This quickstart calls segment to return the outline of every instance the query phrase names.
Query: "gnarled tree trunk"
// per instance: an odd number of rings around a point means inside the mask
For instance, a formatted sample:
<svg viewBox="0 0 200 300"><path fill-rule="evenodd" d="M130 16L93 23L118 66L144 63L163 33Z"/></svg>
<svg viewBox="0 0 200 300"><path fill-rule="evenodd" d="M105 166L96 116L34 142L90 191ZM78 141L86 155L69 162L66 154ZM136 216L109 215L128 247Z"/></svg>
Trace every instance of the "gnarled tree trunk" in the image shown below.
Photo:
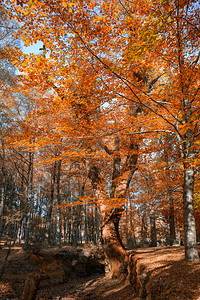
<svg viewBox="0 0 200 300"><path fill-rule="evenodd" d="M92 165L90 168L88 175L91 181L98 203L102 217L101 236L101 240L104 251L110 266L111 276L114 277L127 273L128 258L127 254L120 237L119 232L119 222L122 214L124 210L125 199L127 190L128 189L133 175L136 169L137 159L137 154L138 146L130 142L129 149L129 153L123 166L121 166L121 160L119 156L118 139L115 140L117 154L113 158L112 182L110 196L106 191L106 187L107 183L101 176L100 168L96 166ZM110 152L106 146L105 149L108 154L112 154L116 151ZM115 203L115 205L111 205L109 200Z"/></svg>
<svg viewBox="0 0 200 300"><path fill-rule="evenodd" d="M109 212L108 217L112 215L111 219L107 222L104 217L104 221L108 223L104 225L101 231L102 239L102 245L107 259L109 263L111 273L112 277L118 276L120 274L127 273L127 267L128 259L126 251L123 244L122 243L119 233L119 222L121 217L121 213L122 212L117 209L112 209L114 210Z"/></svg>

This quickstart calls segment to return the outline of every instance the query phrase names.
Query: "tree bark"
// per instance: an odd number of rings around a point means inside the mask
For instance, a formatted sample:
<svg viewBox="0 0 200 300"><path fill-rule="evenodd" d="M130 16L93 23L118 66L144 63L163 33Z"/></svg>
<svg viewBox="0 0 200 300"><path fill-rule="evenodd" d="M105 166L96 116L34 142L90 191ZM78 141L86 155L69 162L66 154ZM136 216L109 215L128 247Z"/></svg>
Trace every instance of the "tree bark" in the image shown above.
<svg viewBox="0 0 200 300"><path fill-rule="evenodd" d="M61 209L59 208L57 208L57 221L56 226L57 224L56 232L57 244L59 244L61 243L62 229L61 211ZM57 205L60 205L61 201L60 196L60 186L61 170L61 160L59 160L57 164L58 165L57 168Z"/></svg>
<svg viewBox="0 0 200 300"><path fill-rule="evenodd" d="M121 241L121 239L119 235L119 221L121 216L117 213L117 209L115 213L114 211L112 216L113 220L108 222L102 229L102 245L108 261L110 266L111 272L112 277L115 277L121 274L127 274L128 259L126 251Z"/></svg>
<svg viewBox="0 0 200 300"><path fill-rule="evenodd" d="M151 211L150 212L150 219L151 235L151 247L156 247L157 245L157 238L156 229L155 214L153 210Z"/></svg>
<svg viewBox="0 0 200 300"><path fill-rule="evenodd" d="M193 202L194 194L194 169L192 166L194 159L195 155L194 148L194 139L195 135L193 123L192 117L193 119L194 113L193 104L185 84L184 79L185 74L188 67L185 62L184 48L183 37L184 37L183 28L181 23L183 19L183 10L178 4L176 8L177 16L176 20L177 24L177 30L176 34L177 42L179 73L180 84L182 96L182 104L184 120L183 124L188 126L187 131L183 136L182 141L182 150L184 162L183 161L184 171L183 196L183 212L184 232L185 254L185 260L195 261L199 260L196 238L196 230L194 214L194 206Z"/></svg>
<svg viewBox="0 0 200 300"><path fill-rule="evenodd" d="M145 209L142 216L141 231L141 235L142 247L143 247L147 246L148 242L147 244L147 222Z"/></svg>
<svg viewBox="0 0 200 300"><path fill-rule="evenodd" d="M52 220L52 214L54 198L55 183L56 175L56 161L52 167L51 176L51 189L50 194L49 205L47 217L48 234L48 244L50 245L52 242L52 231L53 227Z"/></svg>
<svg viewBox="0 0 200 300"><path fill-rule="evenodd" d="M196 235L196 229L194 213L194 169L192 165L194 160L195 155L194 148L194 132L192 128L188 126L188 131L184 134L183 147L183 156L184 162L183 160L184 171L183 194L183 211L184 233L185 257L186 260L193 261L199 261L199 257L198 253ZM190 124L192 114L191 103L187 100L185 100L185 123Z"/></svg>
<svg viewBox="0 0 200 300"><path fill-rule="evenodd" d="M101 240L102 244L105 254L110 266L111 276L116 277L123 274L127 274L128 258L125 248L120 237L119 230L119 222L124 209L126 193L131 181L133 175L136 169L137 159L137 145L131 143L129 147L130 151L130 154L128 154L124 166L120 168L120 161L118 145L115 150L117 150L117 155L113 159L112 183L110 197L106 192L106 181L102 179L99 168L93 165L90 168L88 175L91 181L100 210L102 218L101 235ZM114 208L110 208L109 200L113 198L117 200Z"/></svg>
<svg viewBox="0 0 200 300"><path fill-rule="evenodd" d="M184 229L184 233L185 255L185 259L191 261L198 261L199 257L197 248L196 235L196 230L194 212L193 198L194 190L194 169L191 167L187 167L185 163L184 170L184 179L183 200L183 211Z"/></svg>
<svg viewBox="0 0 200 300"><path fill-rule="evenodd" d="M3 233L5 222L3 217L4 217L5 210L5 206L6 184L6 180L5 163L5 148L3 139L1 139L2 147L2 153L1 157L2 163L1 169L2 177L1 196L0 209L0 241L3 234Z"/></svg>
<svg viewBox="0 0 200 300"><path fill-rule="evenodd" d="M170 234L170 246L173 246L174 245L176 241L175 224L174 208L174 204L173 197L170 195L169 199L170 203L169 214L169 218Z"/></svg>
<svg viewBox="0 0 200 300"><path fill-rule="evenodd" d="M33 167L34 153L30 152L29 153L29 158L28 171L26 183L27 184L26 191L25 207L24 222L24 249L26 249L28 248L29 240L30 222L30 215L33 198Z"/></svg>

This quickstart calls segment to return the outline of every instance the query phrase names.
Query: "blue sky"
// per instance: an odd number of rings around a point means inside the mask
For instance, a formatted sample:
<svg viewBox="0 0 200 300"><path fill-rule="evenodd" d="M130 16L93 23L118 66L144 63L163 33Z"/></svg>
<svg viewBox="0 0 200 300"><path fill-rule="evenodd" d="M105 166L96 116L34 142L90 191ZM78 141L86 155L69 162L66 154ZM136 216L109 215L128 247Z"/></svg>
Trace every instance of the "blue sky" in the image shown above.
<svg viewBox="0 0 200 300"><path fill-rule="evenodd" d="M43 43L42 41L38 41L37 43L27 47L23 46L22 49L25 54L29 54L32 53L37 54L42 52L39 50L39 49L43 47Z"/></svg>

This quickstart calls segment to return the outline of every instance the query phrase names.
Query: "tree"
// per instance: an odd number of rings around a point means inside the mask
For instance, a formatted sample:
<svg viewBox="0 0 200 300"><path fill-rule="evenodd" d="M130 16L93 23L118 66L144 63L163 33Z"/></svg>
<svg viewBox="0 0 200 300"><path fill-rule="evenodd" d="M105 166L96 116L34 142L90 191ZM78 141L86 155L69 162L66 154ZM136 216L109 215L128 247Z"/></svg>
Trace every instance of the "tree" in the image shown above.
<svg viewBox="0 0 200 300"><path fill-rule="evenodd" d="M182 155L184 181L183 186L183 204L185 247L186 260L194 260L198 259L196 244L195 222L193 205L194 183L194 168L197 164L197 158L199 154L197 147L199 132L199 101L197 96L199 92L199 55L198 51L199 41L198 37L199 29L196 22L199 11L199 7L193 2L161 1L139 1L125 2L113 1L109 4L105 1L84 1L80 3L53 1L34 1L22 1L21 6L13 2L12 7L15 17L24 24L19 32L28 44L42 39L49 54L49 58L20 56L22 69L29 73L29 78L37 77L37 83L44 85L44 79L58 94L57 104L65 98L65 105L70 103L75 112L74 127L68 127L74 135L79 133L78 125L84 133L84 145L89 141L88 152L96 145L93 139L89 140L87 136L90 134L100 140L102 133L99 129L103 122L108 125L108 135L118 132L123 130L124 135L131 137L126 148L128 154L127 159L131 157L130 151L138 147L138 143L131 139L138 134L153 134L173 134L177 139ZM119 109L117 115L109 114L112 118L117 116L118 124L106 122L99 118L97 107L102 107L103 101L99 98L107 99L108 104L113 104L134 106L134 112L126 118L122 118ZM100 188L103 182L98 169L94 164L90 169L89 176L95 189L105 200L105 193ZM128 160L123 173L117 172L123 183L123 196L129 181L128 177L123 178L130 166ZM93 99L95 111L92 115L92 129L89 114L88 108L92 103ZM118 188L118 179L116 187L113 174L114 197L121 198ZM114 151L113 171L119 167L119 160ZM63 122L58 125L59 130L63 130ZM100 127L94 122L95 118L100 121ZM80 127L80 119L84 120ZM135 153L132 157L136 161ZM119 214L116 214L116 223Z"/></svg>
<svg viewBox="0 0 200 300"><path fill-rule="evenodd" d="M17 28L16 22L9 20L5 10L2 4L0 6L0 100L1 98L0 105L1 110L0 119L0 192L0 237L1 239L4 230L8 229L10 225L9 222L6 222L6 218L8 218L10 210L12 210L16 200L13 199L13 195L16 184L15 178L16 174L12 164L10 161L12 156L11 155L11 151L7 149L7 143L6 138L10 135L13 130L14 126L14 121L17 115L17 107L19 103L12 92L12 88L16 87L16 72L17 70L13 64L9 60L10 55L7 47L20 46L20 42L15 39L12 35L16 32Z"/></svg>

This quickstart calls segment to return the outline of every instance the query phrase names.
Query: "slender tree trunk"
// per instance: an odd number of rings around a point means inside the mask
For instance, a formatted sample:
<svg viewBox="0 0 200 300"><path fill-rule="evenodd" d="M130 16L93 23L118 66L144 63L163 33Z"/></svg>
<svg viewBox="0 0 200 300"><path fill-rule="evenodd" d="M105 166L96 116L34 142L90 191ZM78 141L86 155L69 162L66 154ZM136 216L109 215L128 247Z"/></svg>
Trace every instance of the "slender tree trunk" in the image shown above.
<svg viewBox="0 0 200 300"><path fill-rule="evenodd" d="M75 243L74 233L75 225L75 207L71 207L71 216L70 231L70 244L72 247Z"/></svg>
<svg viewBox="0 0 200 300"><path fill-rule="evenodd" d="M31 152L29 152L29 161L27 179L27 186L25 195L26 195L25 203L25 207L24 226L24 249L26 249L28 248L29 240L30 222L31 214L31 210L33 198L33 164L34 154Z"/></svg>
<svg viewBox="0 0 200 300"><path fill-rule="evenodd" d="M155 220L156 222L155 214L153 210L151 210L150 213L150 219L151 235L151 247L156 247L157 245L157 239L156 228L156 224Z"/></svg>
<svg viewBox="0 0 200 300"><path fill-rule="evenodd" d="M169 237L169 242L170 246L174 245L176 240L175 227L175 223L174 208L174 204L172 192L172 187L170 184L170 183L172 179L170 175L171 174L170 167L170 159L168 153L169 152L167 147L165 147L164 150L164 159L166 163L166 176L169 183L168 183L167 187L167 191L169 203L169 230L170 228ZM171 148L171 145L168 146Z"/></svg>
<svg viewBox="0 0 200 300"><path fill-rule="evenodd" d="M1 195L0 212L0 241L3 234L5 222L3 216L4 218L5 206L5 196L6 192L5 190L6 184L6 180L5 163L5 148L3 139L1 139L2 145L2 165L1 169L2 173L2 180Z"/></svg>
<svg viewBox="0 0 200 300"><path fill-rule="evenodd" d="M141 231L141 235L142 245L143 247L147 246L147 224L146 213L144 210L142 217Z"/></svg>
<svg viewBox="0 0 200 300"><path fill-rule="evenodd" d="M193 198L194 192L194 170L192 167L188 167L185 163L184 168L184 178L183 199L183 209L184 231L184 236L185 252L185 256L186 260L195 261L195 260L199 260L199 257L197 248L196 235L196 230L194 212Z"/></svg>
<svg viewBox="0 0 200 300"><path fill-rule="evenodd" d="M3 216L4 218L5 208L5 183L4 174L3 176L3 180L1 194L1 198L0 213L0 241L1 239L1 238L3 234L5 222Z"/></svg>
<svg viewBox="0 0 200 300"><path fill-rule="evenodd" d="M130 198L129 201L129 214L130 226L129 239L129 243L131 247L136 247L137 243L135 234L135 230L133 221L134 217L133 218L134 213L132 204L132 200Z"/></svg>
<svg viewBox="0 0 200 300"><path fill-rule="evenodd" d="M49 205L47 217L48 236L48 244L51 244L52 242L53 225L52 214L54 198L55 181L56 173L56 162L55 162L52 168L51 177L51 189L50 194Z"/></svg>
<svg viewBox="0 0 200 300"><path fill-rule="evenodd" d="M94 225L95 237L95 243L97 246L99 239L99 214L97 205L95 203L95 221L94 223L95 227Z"/></svg>
<svg viewBox="0 0 200 300"><path fill-rule="evenodd" d="M184 163L184 172L183 195L183 211L184 233L185 255L185 259L192 261L199 260L196 238L196 228L195 223L193 197L194 199L194 169L192 165L194 160L195 153L194 152L194 128L192 119L194 111L193 104L188 93L188 89L185 84L184 80L184 76L186 71L188 67L185 62L184 48L183 37L184 36L182 24L183 20L183 10L178 3L176 10L177 16L176 20L177 24L177 30L176 34L177 42L177 50L179 69L179 77L180 85L182 96L181 103L182 101L182 112L184 117L183 120L184 120L183 124L188 126L187 131L183 136L182 142L182 146Z"/></svg>
<svg viewBox="0 0 200 300"><path fill-rule="evenodd" d="M72 208L69 208L68 211L68 222L67 220L68 227L67 225L68 229L68 233L67 231L68 239L68 244L71 244L72 236L72 221L71 217L72 219L72 214L71 212Z"/></svg>
<svg viewBox="0 0 200 300"><path fill-rule="evenodd" d="M22 239L23 227L23 223L24 215L23 211L25 211L25 205L26 205L25 201L25 197L24 182L24 169L22 169L21 179L20 194L23 196L20 196L20 204L21 218L19 222L18 223L17 239L17 243L19 243L20 244Z"/></svg>
<svg viewBox="0 0 200 300"><path fill-rule="evenodd" d="M74 245L78 245L79 239L79 234L80 230L81 218L80 220L81 214L81 207L82 206L78 205L75 210L74 223Z"/></svg>
<svg viewBox="0 0 200 300"><path fill-rule="evenodd" d="M29 231L30 221L30 217L28 213L28 212L25 213L24 222L24 249L27 249L28 248L29 240Z"/></svg>
<svg viewBox="0 0 200 300"><path fill-rule="evenodd" d="M88 205L89 204L85 203L84 210L84 229L85 235L84 233L85 238L85 242L87 245L88 241L88 234L89 236L88 229L88 215L87 217L88 211Z"/></svg>
<svg viewBox="0 0 200 300"><path fill-rule="evenodd" d="M22 237L23 225L23 218L20 218L22 219L18 222L17 237L17 243L19 243L20 245Z"/></svg>
<svg viewBox="0 0 200 300"><path fill-rule="evenodd" d="M63 221L63 231L64 241L64 245L67 241L67 220L66 219L65 214L64 212Z"/></svg>
<svg viewBox="0 0 200 300"><path fill-rule="evenodd" d="M184 233L185 255L185 259L191 261L198 261L199 257L197 247L196 233L196 229L194 213L194 169L192 165L194 160L195 153L194 152L194 133L192 128L188 128L187 132L184 134L183 149L183 156L184 160L183 164L184 168L184 172L183 195L183 211ZM185 99L185 107L186 105L185 114L185 123L189 123L191 118L191 103Z"/></svg>
<svg viewBox="0 0 200 300"><path fill-rule="evenodd" d="M175 223L174 207L174 203L173 198L171 195L169 198L170 203L169 214L169 218L170 234L170 246L176 245L175 244L176 240Z"/></svg>
<svg viewBox="0 0 200 300"><path fill-rule="evenodd" d="M57 230L56 234L57 238L57 244L60 244L61 243L62 227L61 213L61 209L59 208L57 208ZM59 205L61 203L60 200L60 185L61 169L61 160L59 160L57 166L58 164L57 171L57 204Z"/></svg>

